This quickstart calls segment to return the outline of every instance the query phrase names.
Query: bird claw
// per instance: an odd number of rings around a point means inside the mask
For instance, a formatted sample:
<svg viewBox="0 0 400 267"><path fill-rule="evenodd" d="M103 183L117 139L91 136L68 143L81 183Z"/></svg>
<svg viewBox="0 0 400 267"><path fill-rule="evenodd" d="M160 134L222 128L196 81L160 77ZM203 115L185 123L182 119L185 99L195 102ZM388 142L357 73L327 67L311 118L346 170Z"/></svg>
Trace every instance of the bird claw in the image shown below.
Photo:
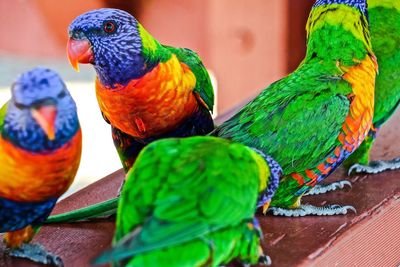
<svg viewBox="0 0 400 267"><path fill-rule="evenodd" d="M45 250L44 247L38 244L24 244L19 248L10 250L9 253L10 256L15 257L28 259L34 262L40 263L46 265L51 265L61 267L65 266L64 265L62 260L60 257Z"/></svg>
<svg viewBox="0 0 400 267"><path fill-rule="evenodd" d="M258 260L258 265L264 266L268 266L272 265L272 263L271 258L267 255L261 255Z"/></svg>
<svg viewBox="0 0 400 267"><path fill-rule="evenodd" d="M322 216L345 215L350 210L356 213L356 209L352 206L330 205L319 207L311 205L301 205L295 209L287 209L276 207L270 207L268 211L271 211L274 216L297 217L302 217L311 215Z"/></svg>
<svg viewBox="0 0 400 267"><path fill-rule="evenodd" d="M386 161L382 160L376 161L372 161L367 165L355 164L349 168L348 174L349 176L353 173L359 174L363 173L374 174L380 173L389 170L393 170L400 169L400 157L392 160Z"/></svg>
<svg viewBox="0 0 400 267"><path fill-rule="evenodd" d="M346 180L340 180L342 181L335 182L328 184L324 184L322 185L318 184L316 185L305 194L303 195L306 196L317 195L321 194L325 194L325 193L337 190L342 189L346 186L350 186L348 187L352 188L352 183Z"/></svg>
<svg viewBox="0 0 400 267"><path fill-rule="evenodd" d="M258 259L257 266L268 266L272 265L272 263L271 258L267 255L261 254ZM254 265L247 263L242 263L239 265L242 265L244 267L249 267L254 266ZM218 266L221 267L227 267L225 266Z"/></svg>

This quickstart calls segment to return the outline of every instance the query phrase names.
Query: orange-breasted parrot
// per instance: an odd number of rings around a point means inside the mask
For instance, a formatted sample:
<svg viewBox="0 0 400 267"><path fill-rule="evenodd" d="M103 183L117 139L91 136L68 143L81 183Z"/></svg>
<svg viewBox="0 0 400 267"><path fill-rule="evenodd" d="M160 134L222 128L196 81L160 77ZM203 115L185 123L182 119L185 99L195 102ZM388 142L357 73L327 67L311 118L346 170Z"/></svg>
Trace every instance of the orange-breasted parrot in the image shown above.
<svg viewBox="0 0 400 267"><path fill-rule="evenodd" d="M318 0L314 4L307 23L307 50L306 57L297 69L286 77L272 84L230 119L217 128L211 135L229 139L253 147L274 158L281 165L283 172L279 187L272 200L270 210L277 215L294 216L346 214L349 209L355 210L350 206L329 205L321 208L309 205L301 205L301 197L335 170L363 141L372 125L374 106L375 79L378 68L371 44L366 0ZM117 199L113 199L108 202L52 218L51 222L61 222L85 219L115 212ZM324 187L319 187L319 191L325 191Z"/></svg>
<svg viewBox="0 0 400 267"><path fill-rule="evenodd" d="M68 56L73 67L78 69L78 63L88 63L93 65L97 73L96 84L96 93L99 106L104 118L112 126L112 137L123 166L126 172L130 169L140 150L147 144L158 139L168 137L183 137L197 135L204 135L213 130L214 126L211 114L214 104L214 94L209 75L198 55L189 49L172 47L160 44L156 39L152 37L134 17L127 12L116 9L104 8L85 13L77 17L69 26L69 39L67 47Z"/></svg>
<svg viewBox="0 0 400 267"><path fill-rule="evenodd" d="M29 243L53 209L57 200L70 186L78 169L81 155L82 137L75 103L62 80L54 71L44 68L36 68L21 74L12 87L12 98L0 109L0 233L5 233L4 241L12 256L27 258L40 263L62 266L62 260L57 256L47 252L39 245Z"/></svg>
<svg viewBox="0 0 400 267"><path fill-rule="evenodd" d="M331 205L322 207L301 204L301 197L335 170L361 144L371 128L374 109L374 90L377 65L370 41L366 0L317 0L312 8L307 25L307 50L305 59L293 73L271 85L230 119L217 128L214 135L232 140L256 148L273 157L282 166L283 174L278 189L271 202L271 210L275 215L294 216L346 214L349 209L355 209L350 206Z"/></svg>

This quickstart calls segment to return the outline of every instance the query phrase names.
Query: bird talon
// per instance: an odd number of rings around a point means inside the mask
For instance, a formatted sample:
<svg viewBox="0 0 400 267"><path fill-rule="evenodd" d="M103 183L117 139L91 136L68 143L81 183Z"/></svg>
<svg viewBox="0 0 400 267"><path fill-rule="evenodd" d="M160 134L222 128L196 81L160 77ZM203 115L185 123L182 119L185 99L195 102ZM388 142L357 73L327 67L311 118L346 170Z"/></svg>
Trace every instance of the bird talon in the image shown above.
<svg viewBox="0 0 400 267"><path fill-rule="evenodd" d="M352 188L352 183L346 180L342 180L342 181L335 182L328 184L320 185L316 185L305 194L304 195L306 196L323 194L329 192L334 191L345 188L345 186L350 186L348 187Z"/></svg>
<svg viewBox="0 0 400 267"><path fill-rule="evenodd" d="M386 161L382 160L376 161L372 161L367 165L354 164L354 165L349 168L348 175L350 175L353 173L359 174L363 173L370 174L375 174L390 170L393 170L400 169L400 158L394 158L396 159Z"/></svg>
<svg viewBox="0 0 400 267"><path fill-rule="evenodd" d="M260 265L269 266L272 264L271 258L267 255L261 255L258 260L258 264Z"/></svg>
<svg viewBox="0 0 400 267"><path fill-rule="evenodd" d="M350 176L353 172L354 170L354 173L358 174L364 172L362 171L366 171L366 166L364 166L359 164L355 164L349 168L348 172L348 176Z"/></svg>
<svg viewBox="0 0 400 267"><path fill-rule="evenodd" d="M335 204L336 205L329 205L321 207L314 206L310 205L301 205L295 209L287 209L276 207L272 207L269 209L273 214L274 216L297 217L302 217L310 215L322 216L343 215L347 214L349 209L350 210L356 213L356 209L351 206L343 206Z"/></svg>
<svg viewBox="0 0 400 267"><path fill-rule="evenodd" d="M37 244L23 244L20 248L14 249L9 250L9 255L13 257L22 258L28 259L34 262L40 263L46 265L51 265L59 267L63 267L64 265L62 259L58 256L49 252L46 251L41 245Z"/></svg>

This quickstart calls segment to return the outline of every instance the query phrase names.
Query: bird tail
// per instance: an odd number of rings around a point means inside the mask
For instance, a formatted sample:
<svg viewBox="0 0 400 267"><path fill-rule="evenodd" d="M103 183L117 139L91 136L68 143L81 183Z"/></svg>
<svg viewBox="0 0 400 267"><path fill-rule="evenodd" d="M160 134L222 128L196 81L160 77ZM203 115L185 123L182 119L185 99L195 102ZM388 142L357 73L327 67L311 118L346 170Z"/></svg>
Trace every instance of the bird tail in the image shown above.
<svg viewBox="0 0 400 267"><path fill-rule="evenodd" d="M45 221L45 224L53 224L79 222L89 221L93 221L101 219L106 219L111 217L116 214L118 205L118 197L86 207L68 212L51 216Z"/></svg>

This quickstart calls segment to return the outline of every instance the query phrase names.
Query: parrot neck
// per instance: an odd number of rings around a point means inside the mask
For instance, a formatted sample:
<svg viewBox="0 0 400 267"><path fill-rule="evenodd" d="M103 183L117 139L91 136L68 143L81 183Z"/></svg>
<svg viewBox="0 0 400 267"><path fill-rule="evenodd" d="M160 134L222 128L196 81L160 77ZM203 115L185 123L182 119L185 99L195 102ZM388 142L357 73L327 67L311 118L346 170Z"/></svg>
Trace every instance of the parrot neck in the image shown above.
<svg viewBox="0 0 400 267"><path fill-rule="evenodd" d="M355 8L362 12L363 12L364 15L367 16L367 0L317 0L313 6L314 7L316 7L324 5L341 4L346 5L350 7ZM379 0L381 1L383 0Z"/></svg>
<svg viewBox="0 0 400 267"><path fill-rule="evenodd" d="M138 43L132 43L132 49L127 49L125 53L119 50L117 54L111 51L109 55L95 55L95 58L101 59L96 61L94 66L100 81L104 86L113 88L117 85L127 85L132 80L139 79L154 69L160 62L164 62L171 57L171 53L160 44L144 29L140 23L137 23L138 33L139 36Z"/></svg>
<svg viewBox="0 0 400 267"><path fill-rule="evenodd" d="M366 17L357 9L343 4L333 4L314 7L310 15L307 25L307 50L305 62L314 60L317 62L325 61L334 64L339 63L346 66L353 66L357 64L357 61L364 60L367 54L373 55L369 34L368 22Z"/></svg>
<svg viewBox="0 0 400 267"><path fill-rule="evenodd" d="M140 78L153 69L156 64L152 62L148 62L142 54L138 53L131 53L129 56L120 58L115 56L110 57L104 61L96 61L94 67L96 71L98 79L100 80L102 84L113 89L116 84L123 85L128 84L131 80Z"/></svg>
<svg viewBox="0 0 400 267"><path fill-rule="evenodd" d="M249 147L258 154L258 157L254 157L259 167L260 173L260 182L259 191L260 195L258 201L258 206L262 206L265 203L270 201L278 187L280 178L282 174L282 170L279 164L270 156L266 155L261 151L255 148Z"/></svg>
<svg viewBox="0 0 400 267"><path fill-rule="evenodd" d="M282 169L278 163L270 156L263 154L262 155L264 159L267 163L269 167L270 172L270 176L267 185L266 189L259 195L258 204L259 205L263 205L266 203L271 201L279 185L280 177L281 177L283 172Z"/></svg>

